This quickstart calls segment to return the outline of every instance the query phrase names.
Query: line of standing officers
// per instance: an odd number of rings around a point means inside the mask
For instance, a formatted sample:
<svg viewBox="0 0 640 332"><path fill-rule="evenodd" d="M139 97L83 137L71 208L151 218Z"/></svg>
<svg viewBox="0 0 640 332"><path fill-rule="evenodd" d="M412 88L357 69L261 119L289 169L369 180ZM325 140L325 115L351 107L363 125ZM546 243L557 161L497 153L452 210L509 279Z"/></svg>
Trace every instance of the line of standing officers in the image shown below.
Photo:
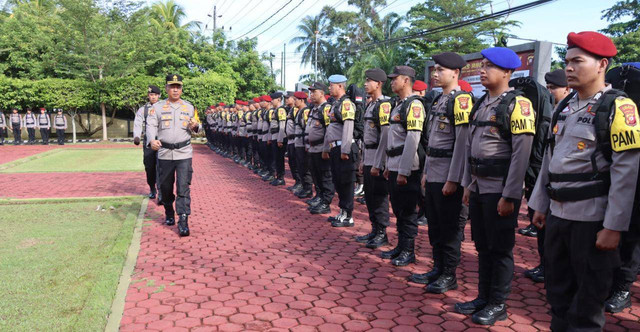
<svg viewBox="0 0 640 332"><path fill-rule="evenodd" d="M13 108L11 113L6 117L1 109L0 112L0 145L4 144L5 137L7 137L10 130L13 134L13 144L18 145L22 143L22 129L25 128L28 134L28 139L27 144L32 145L36 143L36 130L40 131L43 145L48 145L51 129L56 131L58 145L64 145L64 135L67 128L67 121L61 109L54 110L55 114L49 116L45 108L40 108L40 112L36 114L32 112L31 108L27 108L24 115L19 114L18 109Z"/></svg>

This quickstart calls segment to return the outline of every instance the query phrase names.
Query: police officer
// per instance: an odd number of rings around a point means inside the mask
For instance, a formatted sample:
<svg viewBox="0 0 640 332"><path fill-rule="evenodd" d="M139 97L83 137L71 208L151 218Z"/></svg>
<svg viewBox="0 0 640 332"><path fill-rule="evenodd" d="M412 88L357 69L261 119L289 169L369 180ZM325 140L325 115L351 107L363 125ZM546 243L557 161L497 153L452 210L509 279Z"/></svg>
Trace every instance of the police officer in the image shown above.
<svg viewBox="0 0 640 332"><path fill-rule="evenodd" d="M294 192L298 190L301 186L301 182L300 175L298 171L295 147L295 119L300 109L295 106L295 102L296 100L293 91L288 91L285 98L286 121L285 123L284 130L285 138L287 143L286 148L288 163L291 174L295 182L293 186L287 187L287 190Z"/></svg>
<svg viewBox="0 0 640 332"><path fill-rule="evenodd" d="M375 68L364 71L366 80L364 86L365 91L370 98L364 114L364 122L362 167L365 202L373 230L368 234L356 237L356 242L365 243L367 248L375 249L388 244L386 229L389 225L389 209L388 186L387 180L377 171L377 176L373 176L371 172L381 140L387 138L389 125L389 118L392 106L389 100L382 95L382 88L387 79L387 74L381 69ZM385 152L381 149L380 154Z"/></svg>
<svg viewBox="0 0 640 332"><path fill-rule="evenodd" d="M63 114L62 109L57 109L57 111L53 118L53 127L56 131L57 141L58 145L64 145L65 131L67 128L67 121L64 115Z"/></svg>
<svg viewBox="0 0 640 332"><path fill-rule="evenodd" d="M259 172L261 165L259 145L260 125L260 98L256 97L252 99L254 102L253 107L254 109L251 115L252 129L251 142L253 154L253 160L252 169L254 173Z"/></svg>
<svg viewBox="0 0 640 332"><path fill-rule="evenodd" d="M0 109L0 145L4 145L5 134L6 126L6 119L4 115L3 110Z"/></svg>
<svg viewBox="0 0 640 332"><path fill-rule="evenodd" d="M272 100L271 104L271 108L269 112L269 130L271 151L275 167L276 177L269 183L274 186L285 185L284 175L285 169L284 164L284 160L286 149L285 125L287 113L286 109L282 105L282 93L276 92L271 95Z"/></svg>
<svg viewBox="0 0 640 332"><path fill-rule="evenodd" d="M23 125L23 122L22 117L18 112L17 108L13 108L8 120L9 126L13 133L14 139L14 145L18 145L21 144L21 129Z"/></svg>
<svg viewBox="0 0 640 332"><path fill-rule="evenodd" d="M265 163L265 168L262 174L262 180L267 182L271 182L275 179L274 172L274 161L271 144L270 121L270 117L272 105L272 97L269 95L263 95L262 98L261 106L263 110L262 115L262 139L263 155Z"/></svg>
<svg viewBox="0 0 640 332"><path fill-rule="evenodd" d="M23 118L23 122L22 127L26 128L28 133L28 144L31 144L29 145L35 144L35 132L37 125L35 114L33 114L31 108L27 106L26 113Z"/></svg>
<svg viewBox="0 0 640 332"><path fill-rule="evenodd" d="M244 116L247 129L246 130L245 142L246 154L246 162L242 165L246 167L250 170L253 170L253 165L254 161L253 156L253 146L252 142L253 138L253 113L255 110L255 103L253 100L249 100L244 108L245 108Z"/></svg>
<svg viewBox="0 0 640 332"><path fill-rule="evenodd" d="M389 180L389 188L390 200L393 212L397 219L398 243L396 247L389 251L382 252L381 258L390 259L392 264L398 266L404 266L415 262L415 254L414 243L417 232L417 215L416 208L420 194L421 164L418 152L425 118L424 104L411 92L415 77L415 70L408 66L396 66L388 77L392 79L391 85L392 91L398 95L397 103L391 112L389 121L390 125L386 148L387 161L384 176ZM376 171L372 170L372 175L378 175Z"/></svg>
<svg viewBox="0 0 640 332"><path fill-rule="evenodd" d="M425 204L424 208L427 216L429 240L432 246L433 270L423 275L414 276L414 281L423 281L428 284L426 288L427 292L439 294L457 288L456 270L460 260L460 248L462 236L462 229L459 221L463 192L461 185L464 168L465 151L468 134L469 115L473 106L472 97L469 93L462 91L458 85L458 79L462 69L467 63L461 56L453 52L445 52L432 56L435 66L432 77L435 86L442 88L442 93L434 102L428 117L428 144L424 172Z"/></svg>
<svg viewBox="0 0 640 332"><path fill-rule="evenodd" d="M49 117L46 113L46 109L45 108L41 108L40 110L40 114L37 115L37 129L38 127L41 134L42 142L43 145L48 145L49 141L49 137L51 125L51 121Z"/></svg>
<svg viewBox="0 0 640 332"><path fill-rule="evenodd" d="M305 132L307 134L308 146L307 150L310 157L311 173L315 182L316 196L307 202L311 214L323 214L330 213L330 207L335 191L331 170L331 161L322 157L326 133L326 129L330 122L329 113L331 108L331 104L327 102L324 93L327 88L326 85L320 82L314 82L309 88L311 95L311 99L314 104Z"/></svg>
<svg viewBox="0 0 640 332"><path fill-rule="evenodd" d="M555 331L576 330L602 330L605 323L604 305L612 286L614 269L620 265L619 243L622 232L627 231L631 219L640 154L640 134L637 130L638 110L633 101L605 84L605 73L617 50L610 38L596 32L569 33L567 40L568 48L565 58L568 86L577 92L558 105L551 124L550 141L544 154L543 164L529 203L535 211L533 222L539 227L545 226L545 282L552 315L551 329Z"/></svg>
<svg viewBox="0 0 640 332"><path fill-rule="evenodd" d="M496 47L482 50L483 58L480 69L480 78L482 85L489 91L474 107L470 116L470 132L466 150L465 172L462 184L465 189L463 201L469 204L469 212L473 237L478 255L479 274L478 297L472 301L455 304L455 311L464 314L473 314L472 321L484 325L492 325L498 320L505 320L507 315L505 302L510 292L514 269L513 252L515 241L515 229L523 191L524 178L528 163L535 129L535 111L527 98L512 93L508 83L514 70L522 65L520 59L511 49ZM509 124L502 127L498 123Z"/></svg>
<svg viewBox="0 0 640 332"><path fill-rule="evenodd" d="M304 131L309 119L310 109L306 104L308 97L307 93L300 91L294 92L294 106L297 110L294 115L293 124L294 122L294 151L297 171L300 181L298 189L293 191L295 196L302 199L312 197L312 188L313 182L309 167L308 158L305 148L305 135Z"/></svg>
<svg viewBox="0 0 640 332"><path fill-rule="evenodd" d="M424 188L422 188L420 194L419 206L418 211L417 224L420 226L426 225L427 221L425 207L425 197ZM416 80L413 85L412 90L413 90L413 94L424 98L426 94L426 90L428 89L428 85L424 81Z"/></svg>
<svg viewBox="0 0 640 332"><path fill-rule="evenodd" d="M331 95L336 100L332 105L328 115L330 120L326 132L322 156L323 159L331 161L331 172L334 186L339 198L340 213L330 221L333 227L354 227L354 222L352 216L354 200L354 186L356 169L355 158L357 151L353 135L356 107L346 94L346 77L342 75L330 75L329 80L329 90Z"/></svg>
<svg viewBox="0 0 640 332"><path fill-rule="evenodd" d="M149 147L149 142L156 139L156 137L146 137L148 116L153 107L153 105L157 103L161 94L160 88L154 85L149 85L147 89L147 94L148 102L137 110L135 118L133 133L135 145L139 145L142 138L143 142L143 162L145 169L147 183L150 189L149 198L151 199L155 199L158 193L157 188L157 181L158 177L157 170L157 166L158 152Z"/></svg>
<svg viewBox="0 0 640 332"><path fill-rule="evenodd" d="M192 165L193 149L191 145L191 134L199 131L200 127L198 123L194 121L195 109L190 103L181 99L183 84L181 75L167 75L165 89L169 98L153 105L147 120L146 136L153 139L148 143L152 149L158 151L158 162L160 189L162 194L167 226L175 224L173 203L174 199L173 187L175 182L177 196L175 210L179 214L178 228L180 236L188 236L190 233L188 225L188 217L191 213L190 204L191 200L190 193L190 186L193 172Z"/></svg>

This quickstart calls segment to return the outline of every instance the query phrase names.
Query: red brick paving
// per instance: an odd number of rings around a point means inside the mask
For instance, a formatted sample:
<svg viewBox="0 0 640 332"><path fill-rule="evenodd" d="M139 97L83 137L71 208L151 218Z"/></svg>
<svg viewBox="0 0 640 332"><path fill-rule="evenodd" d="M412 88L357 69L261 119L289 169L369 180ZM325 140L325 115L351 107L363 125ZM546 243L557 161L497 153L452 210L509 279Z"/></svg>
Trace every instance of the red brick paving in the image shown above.
<svg viewBox="0 0 640 332"><path fill-rule="evenodd" d="M406 282L405 278L412 272L423 272L430 267L430 252L425 229L421 227L418 242L419 264L399 269L377 257L378 251L367 249L353 241L354 236L368 231L368 222L364 206L358 205L354 214L357 226L349 229L330 227L323 216L311 216L305 210L306 205L284 189L269 186L242 167L211 152L205 146L196 146L192 195L191 238L178 238L176 228L163 226L163 210L151 203L146 215L153 220L144 227L135 275L127 294L125 311L121 321L121 330L208 331L342 331L435 331L484 330L488 329L472 323L469 317L452 312L453 303L473 299L477 293L477 263L468 225L462 249L463 255L458 273L460 288L445 295L424 294L422 287ZM515 252L516 272L509 301L509 319L498 323L490 330L499 331L531 331L548 330L550 321L542 287L521 276L523 271L537 265L536 239L518 236ZM611 331L640 330L640 289L636 283L633 289L635 306L617 315L608 315L606 329ZM396 241L393 224L390 231L392 244Z"/></svg>

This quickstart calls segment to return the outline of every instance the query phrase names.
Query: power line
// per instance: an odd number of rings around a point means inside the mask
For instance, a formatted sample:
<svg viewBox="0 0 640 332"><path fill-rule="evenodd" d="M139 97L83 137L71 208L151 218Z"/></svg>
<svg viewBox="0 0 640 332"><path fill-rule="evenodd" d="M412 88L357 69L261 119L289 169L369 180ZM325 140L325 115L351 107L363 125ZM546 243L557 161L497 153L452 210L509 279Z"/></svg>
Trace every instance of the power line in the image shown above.
<svg viewBox="0 0 640 332"><path fill-rule="evenodd" d="M273 35L270 39L263 43L267 45L276 38L294 23L295 23L304 15L308 13L306 12L312 8L317 3L312 3L310 7L303 11L301 15L300 15L296 18L290 21L290 23L286 25L283 29ZM298 32L294 32L294 36L296 33ZM272 48L268 48L269 51Z"/></svg>
<svg viewBox="0 0 640 332"><path fill-rule="evenodd" d="M267 31L277 24L281 22L282 21L276 21L276 22L256 35L251 38L255 38ZM297 5L284 15L285 18L288 15L300 6L305 0L301 0Z"/></svg>
<svg viewBox="0 0 640 332"><path fill-rule="evenodd" d="M289 4L294 0L289 0L289 1L274 13L262 22L256 26L252 29L240 36L236 38L232 39L232 41L238 40L239 39L247 35L255 30L272 18L277 14Z"/></svg>
<svg viewBox="0 0 640 332"><path fill-rule="evenodd" d="M243 10L247 7L250 7L251 3L255 1L256 0L250 0L245 7L245 8L241 8L234 16L229 19L229 22L231 22L227 24L230 26L232 26L239 22L243 17L244 16L240 15L246 12ZM233 21L233 22L230 21L234 20Z"/></svg>

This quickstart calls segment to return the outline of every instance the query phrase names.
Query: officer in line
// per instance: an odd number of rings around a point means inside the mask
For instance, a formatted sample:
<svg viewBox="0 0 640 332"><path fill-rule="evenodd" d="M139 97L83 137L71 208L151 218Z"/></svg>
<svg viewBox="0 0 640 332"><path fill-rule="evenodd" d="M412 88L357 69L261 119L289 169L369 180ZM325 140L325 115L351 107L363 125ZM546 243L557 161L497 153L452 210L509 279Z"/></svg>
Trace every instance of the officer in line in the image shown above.
<svg viewBox="0 0 640 332"><path fill-rule="evenodd" d="M192 164L193 147L191 145L191 135L198 132L200 128L199 124L194 120L195 110L192 104L181 99L183 84L181 75L167 75L165 89L168 95L168 99L155 103L148 116L146 136L152 138L148 144L153 150L158 151L158 162L160 189L163 197L162 201L165 209L166 225L175 225L174 211L179 214L178 229L180 236L188 236L190 232L188 225L188 217L191 213L190 204L191 200L190 193L190 187L193 173ZM173 190L175 181L176 186L177 200ZM176 203L175 210L173 206L174 198Z"/></svg>
<svg viewBox="0 0 640 332"><path fill-rule="evenodd" d="M246 126L246 136L244 137L246 153L246 159L243 165L244 166L251 170L253 169L253 146L252 142L253 136L253 113L255 110L255 102L250 99L244 107L245 109L244 115Z"/></svg>
<svg viewBox="0 0 640 332"><path fill-rule="evenodd" d="M551 329L555 331L576 330L602 330L605 323L604 304L612 287L614 270L621 264L619 248L621 233L628 230L631 219L640 161L640 134L637 130L638 112L634 102L605 83L605 74L617 50L610 38L596 32L569 33L567 40L568 48L565 58L568 86L577 92L559 103L554 115L541 170L529 204L535 211L533 222L539 227L545 227L545 282L552 315ZM596 130L599 123L604 129Z"/></svg>
<svg viewBox="0 0 640 332"><path fill-rule="evenodd" d="M271 142L271 149L276 172L276 177L270 183L271 185L276 186L285 185L284 175L285 171L285 161L284 163L287 142L286 141L285 127L286 123L287 111L282 105L282 93L276 92L270 96L272 99L272 107L269 114Z"/></svg>
<svg viewBox="0 0 640 332"><path fill-rule="evenodd" d="M235 120L236 128L236 142L238 154L237 158L236 163L243 164L246 162L246 153L245 138L247 133L246 120L244 116L244 108L245 104L248 105L245 101L237 100L236 103L236 122Z"/></svg>
<svg viewBox="0 0 640 332"><path fill-rule="evenodd" d="M40 114L37 115L37 127L39 130L41 134L42 141L42 145L48 145L49 143L49 137L51 125L51 121L47 113L45 108L41 108L40 110Z"/></svg>
<svg viewBox="0 0 640 332"><path fill-rule="evenodd" d="M64 145L65 133L66 128L67 130L67 122L66 118L63 114L62 109L57 109L56 113L53 118L53 128L56 130L57 140L58 145Z"/></svg>
<svg viewBox="0 0 640 332"><path fill-rule="evenodd" d="M17 108L13 108L8 120L9 128L12 130L14 138L14 145L18 145L22 143L21 136L21 130L23 125L23 121L22 116L18 113L18 109Z"/></svg>
<svg viewBox="0 0 640 332"><path fill-rule="evenodd" d="M511 100L506 98L512 89L508 84L514 70L521 66L521 59L509 48L495 47L481 51L484 58L481 63L480 74L481 83L489 91L474 107L470 116L470 132L466 150L467 157L462 185L465 189L463 200L468 205L473 238L478 255L479 274L478 297L472 301L455 304L455 311L464 314L473 314L472 321L484 325L492 325L498 320L503 320L507 318L505 302L510 292L514 269L513 252L515 241L515 229L523 192L524 177L527 169L535 130L535 112L530 101L522 96L515 96L508 106L502 108L501 99ZM498 123L509 124L502 127Z"/></svg>
<svg viewBox="0 0 640 332"><path fill-rule="evenodd" d="M425 207L425 197L424 188L422 188L420 194L420 199L419 201L417 223L420 226L427 225L427 221ZM428 85L424 81L416 80L413 85L412 90L413 90L413 94L424 98L426 94L426 90L428 89Z"/></svg>
<svg viewBox="0 0 640 332"><path fill-rule="evenodd" d="M6 128L6 118L5 118L3 110L0 109L0 145L4 145L5 134Z"/></svg>
<svg viewBox="0 0 640 332"><path fill-rule="evenodd" d="M266 162L264 153L265 149L263 145L263 139L264 113L264 109L265 101L263 100L263 96L258 97L259 101L258 109L256 113L257 124L256 129L256 137L260 162L260 167L253 172L261 177L262 177L266 174L267 170Z"/></svg>
<svg viewBox="0 0 640 332"><path fill-rule="evenodd" d="M294 152L296 156L297 168L300 180L300 186L298 190L293 191L295 196L302 199L312 197L312 188L313 182L309 166L309 158L306 152L305 145L305 130L310 114L310 109L307 105L308 96L306 92L298 91L294 93L294 107L298 109L293 120L294 124Z"/></svg>
<svg viewBox="0 0 640 332"><path fill-rule="evenodd" d="M254 109L251 115L252 129L252 133L251 140L253 155L253 164L251 168L255 174L260 170L262 163L260 158L259 147L259 143L258 139L260 132L260 97L256 97L252 99L254 102L253 107Z"/></svg>
<svg viewBox="0 0 640 332"><path fill-rule="evenodd" d="M149 142L156 139L156 137L146 137L148 116L153 107L153 105L157 103L161 94L160 88L154 85L149 85L147 89L147 94L148 102L137 110L135 117L133 132L134 140L134 144L139 145L143 141L143 162L145 169L147 183L150 189L149 198L154 200L159 192L157 190L158 180L157 166L158 152L150 148ZM161 200L159 199L159 205Z"/></svg>
<svg viewBox="0 0 640 332"><path fill-rule="evenodd" d="M206 136L207 140L207 144L213 151L214 143L214 138L216 127L216 122L214 118L214 112L215 106L211 105L212 106L209 106L205 112L206 116L205 118L205 122L206 126L204 126Z"/></svg>
<svg viewBox="0 0 640 332"><path fill-rule="evenodd" d="M22 119L23 121L22 127L26 128L28 133L28 144L30 145L35 144L35 132L37 125L36 116L32 112L31 108L27 106L26 113Z"/></svg>
<svg viewBox="0 0 640 332"><path fill-rule="evenodd" d="M425 204L424 208L427 216L429 240L432 247L433 269L426 274L413 276L413 281L421 281L428 284L426 288L427 292L439 294L457 288L456 270L460 260L460 249L463 230L459 221L462 204L463 189L461 185L464 168L466 147L469 130L469 115L473 106L472 95L461 90L458 83L461 70L467 63L459 54L452 52L445 52L432 56L435 66L432 78L435 86L442 88L442 93L434 102L428 117L428 143L424 171Z"/></svg>
<svg viewBox="0 0 640 332"><path fill-rule="evenodd" d="M293 186L287 187L287 190L294 192L298 190L301 186L301 182L300 175L298 171L295 147L295 119L300 109L295 106L295 102L296 100L293 91L288 91L285 98L286 121L284 126L284 132L286 143L286 150L289 168L292 176L295 182Z"/></svg>
<svg viewBox="0 0 640 332"><path fill-rule="evenodd" d="M329 90L332 97L336 100L332 105L328 115L329 123L327 127L323 149L322 158L331 162L331 172L334 185L339 201L340 213L330 221L333 227L354 227L354 222L352 216L354 201L354 187L356 167L355 158L357 151L353 135L356 107L346 94L346 77L342 75L330 75L329 80Z"/></svg>
<svg viewBox="0 0 640 332"><path fill-rule="evenodd" d="M335 191L331 170L331 161L322 157L326 133L326 129L330 122L329 113L331 108L331 104L327 102L324 94L327 89L326 85L321 82L314 82L309 88L311 95L311 99L314 105L309 119L305 131L308 141L308 153L310 157L310 167L312 175L316 185L316 196L307 202L311 214L326 214L331 212L330 207Z"/></svg>
<svg viewBox="0 0 640 332"><path fill-rule="evenodd" d="M392 91L398 95L397 103L391 112L389 121L390 125L386 148L387 161L384 176L389 180L389 190L391 206L397 221L398 241L397 246L389 251L382 252L381 257L385 259L391 259L392 264L398 266L404 266L415 262L415 238L417 234L417 213L416 209L420 193L421 169L422 165L418 153L425 117L424 107L418 96L414 95L412 89L415 77L415 70L408 66L395 66L392 73L387 76L392 79L391 85ZM372 175L376 175L372 170Z"/></svg>
<svg viewBox="0 0 640 332"><path fill-rule="evenodd" d="M263 154L265 165L264 171L262 174L262 180L267 182L271 182L275 179L274 172L274 161L271 144L270 122L270 118L272 98L270 95L263 95L262 97L261 108L263 109L262 116L262 129L261 127Z"/></svg>
<svg viewBox="0 0 640 332"><path fill-rule="evenodd" d="M371 97L364 114L363 153L361 171L364 177L364 192L365 202L373 230L368 234L356 237L356 242L365 243L367 248L375 249L388 244L386 229L389 225L389 209L388 186L387 180L378 172L377 176L373 176L371 172L378 148L379 148L383 130L387 134L389 125L389 118L392 106L382 93L382 88L387 79L387 74L381 69L375 68L364 71L366 80L364 86L365 92Z"/></svg>

